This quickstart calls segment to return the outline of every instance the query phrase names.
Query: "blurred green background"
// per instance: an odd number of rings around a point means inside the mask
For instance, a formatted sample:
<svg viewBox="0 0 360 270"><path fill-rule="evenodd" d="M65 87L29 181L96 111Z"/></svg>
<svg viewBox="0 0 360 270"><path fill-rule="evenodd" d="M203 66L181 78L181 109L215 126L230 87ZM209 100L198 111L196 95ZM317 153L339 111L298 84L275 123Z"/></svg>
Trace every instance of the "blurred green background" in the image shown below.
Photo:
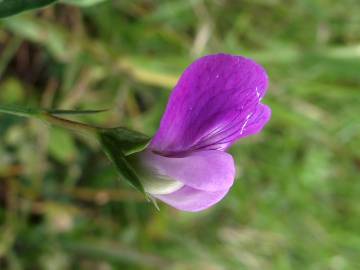
<svg viewBox="0 0 360 270"><path fill-rule="evenodd" d="M182 213L161 203L159 212L137 192L120 179L95 142L88 138L32 120L0 115L0 269L83 269L98 270L121 269L211 270L322 269L331 270L360 269L360 2L356 0L331 1L327 0L282 1L278 0L213 0L173 1L137 0L91 1L77 0L87 5L81 7L64 3L0 20L0 103L67 109L85 109L112 108L110 112L75 119L105 126L126 126L152 135L156 130L170 92L183 69L195 59L205 54L221 52L250 56L266 67L272 84L264 101L273 109L272 119L261 134L239 141L231 150L237 162L238 178L229 195L215 207L200 213Z"/></svg>

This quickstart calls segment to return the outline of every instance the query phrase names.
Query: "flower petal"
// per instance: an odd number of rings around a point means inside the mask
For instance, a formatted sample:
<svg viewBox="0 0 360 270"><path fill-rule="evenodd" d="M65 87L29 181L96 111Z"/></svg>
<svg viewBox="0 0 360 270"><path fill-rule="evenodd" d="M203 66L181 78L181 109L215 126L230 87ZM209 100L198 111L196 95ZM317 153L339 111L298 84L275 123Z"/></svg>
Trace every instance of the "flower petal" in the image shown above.
<svg viewBox="0 0 360 270"><path fill-rule="evenodd" d="M221 190L213 192L199 190L186 186L177 191L173 193L165 195L155 195L155 197L172 206L180 210L184 211L195 212L204 210L212 206L221 200L227 194L229 190Z"/></svg>
<svg viewBox="0 0 360 270"><path fill-rule="evenodd" d="M186 69L172 93L165 113L161 121L160 127L150 144L151 148L166 155L176 155L183 152L199 149L204 149L202 146L210 144L212 146L205 149L224 149L223 141L227 141L226 147L239 138L253 133L243 133L242 126L250 121L253 121L261 99L264 95L268 85L268 78L264 69L253 61L244 57L220 54L203 57L196 61Z"/></svg>
<svg viewBox="0 0 360 270"><path fill-rule="evenodd" d="M247 116L241 125L235 126L231 125L229 128L225 128L221 130L217 133L213 133L209 134L207 139L197 145L197 149L222 150L226 150L234 141L239 139L245 137L259 133L265 125L270 119L271 115L271 109L266 105L262 104L258 104L254 111Z"/></svg>
<svg viewBox="0 0 360 270"><path fill-rule="evenodd" d="M150 151L143 153L141 158L144 165L150 169L161 178L164 177L180 182L192 188L214 192L215 191L229 189L233 184L235 176L235 170L234 161L231 155L225 152L213 150L201 151L194 152L187 156L183 157L166 157L155 154ZM145 182L143 186L147 186Z"/></svg>
<svg viewBox="0 0 360 270"><path fill-rule="evenodd" d="M256 110L251 116L244 124L241 128L240 137L245 137L259 133L265 125L270 119L271 115L271 110L268 106L263 104L259 104L256 109Z"/></svg>

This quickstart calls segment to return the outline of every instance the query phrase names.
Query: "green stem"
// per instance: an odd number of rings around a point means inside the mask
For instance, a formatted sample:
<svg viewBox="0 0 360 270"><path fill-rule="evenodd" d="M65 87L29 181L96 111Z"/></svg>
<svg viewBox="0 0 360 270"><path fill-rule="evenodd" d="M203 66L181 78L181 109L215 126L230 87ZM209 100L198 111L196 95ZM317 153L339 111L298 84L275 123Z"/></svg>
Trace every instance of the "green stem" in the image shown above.
<svg viewBox="0 0 360 270"><path fill-rule="evenodd" d="M42 111L38 109L28 108L23 108L18 106L12 105L11 106L5 105L0 105L0 112L13 115L24 117L38 117L41 113Z"/></svg>
<svg viewBox="0 0 360 270"><path fill-rule="evenodd" d="M102 128L70 120L62 118L52 115L51 111L47 111L42 109L24 108L18 106L12 105L0 105L0 112L8 114L13 115L30 118L34 118L45 121L45 122L75 131L81 131L94 134L96 132L102 129ZM74 111L55 111L53 112L67 113L71 113ZM98 111L85 111L85 113L92 113Z"/></svg>
<svg viewBox="0 0 360 270"><path fill-rule="evenodd" d="M94 126L74 121L58 117L45 112L44 112L38 117L48 123L65 128L70 130L77 131L82 131L84 132L93 134L100 130L101 128Z"/></svg>

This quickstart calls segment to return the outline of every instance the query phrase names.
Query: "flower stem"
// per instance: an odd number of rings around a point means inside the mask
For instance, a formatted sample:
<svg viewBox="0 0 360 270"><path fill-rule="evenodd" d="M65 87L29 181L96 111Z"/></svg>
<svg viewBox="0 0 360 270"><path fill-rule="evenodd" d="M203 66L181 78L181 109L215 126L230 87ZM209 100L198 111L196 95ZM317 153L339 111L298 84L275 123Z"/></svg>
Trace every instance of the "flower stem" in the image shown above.
<svg viewBox="0 0 360 270"><path fill-rule="evenodd" d="M50 114L46 112L44 112L39 115L39 119L43 120L48 123L65 128L70 130L77 131L82 131L84 132L93 134L100 130L101 128L83 123L78 122L58 117Z"/></svg>
<svg viewBox="0 0 360 270"><path fill-rule="evenodd" d="M45 122L75 131L81 131L93 134L98 131L102 129L102 128L70 120L59 117L52 114L52 111L42 110L44 109L25 108L13 105L0 105L0 112L13 115L30 118L34 118L45 121ZM72 114L76 111L54 111L54 113L59 112L63 114L67 113ZM100 110L98 111L79 111L79 113L90 113L101 112Z"/></svg>
<svg viewBox="0 0 360 270"><path fill-rule="evenodd" d="M0 112L13 115L24 117L37 117L41 112L41 110L37 109L29 108L25 108L13 105L0 105Z"/></svg>

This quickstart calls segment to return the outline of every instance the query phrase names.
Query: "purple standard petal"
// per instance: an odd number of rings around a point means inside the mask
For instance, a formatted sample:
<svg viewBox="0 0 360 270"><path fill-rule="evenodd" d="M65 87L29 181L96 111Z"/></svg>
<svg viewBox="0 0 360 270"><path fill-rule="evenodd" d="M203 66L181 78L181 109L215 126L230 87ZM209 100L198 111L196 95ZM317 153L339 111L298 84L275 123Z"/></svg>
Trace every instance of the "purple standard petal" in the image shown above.
<svg viewBox="0 0 360 270"><path fill-rule="evenodd" d="M164 155L185 155L195 150L211 149L216 150L224 150L238 139L258 132L265 124L269 120L270 110L259 102L264 95L268 85L268 78L264 69L252 60L239 56L218 54L203 57L196 61L186 69L172 93L158 131L151 142L150 148Z"/></svg>
<svg viewBox="0 0 360 270"><path fill-rule="evenodd" d="M229 190L221 190L212 192L199 190L186 186L185 186L179 190L167 195L154 195L155 197L176 208L183 211L195 212L204 210L210 207L218 202L227 194Z"/></svg>
<svg viewBox="0 0 360 270"><path fill-rule="evenodd" d="M224 150L228 148L233 141L233 137L236 136L236 139L238 139L259 133L267 122L268 122L271 116L271 109L266 105L262 104L258 104L253 112L249 113L248 115L242 123L241 126L236 127L232 126L228 129L223 129L218 132L213 132L209 134L205 140L197 145L197 149L213 149Z"/></svg>
<svg viewBox="0 0 360 270"><path fill-rule="evenodd" d="M168 179L169 184L174 181L183 183L185 185L195 189L213 192L221 190L228 190L233 184L235 176L235 168L234 161L231 155L225 152L213 150L206 150L194 152L184 157L166 157L155 154L150 151L143 153L141 158L144 166L151 169L154 175L159 179ZM147 185L146 181L144 184L146 190ZM155 183L153 180L151 184Z"/></svg>

